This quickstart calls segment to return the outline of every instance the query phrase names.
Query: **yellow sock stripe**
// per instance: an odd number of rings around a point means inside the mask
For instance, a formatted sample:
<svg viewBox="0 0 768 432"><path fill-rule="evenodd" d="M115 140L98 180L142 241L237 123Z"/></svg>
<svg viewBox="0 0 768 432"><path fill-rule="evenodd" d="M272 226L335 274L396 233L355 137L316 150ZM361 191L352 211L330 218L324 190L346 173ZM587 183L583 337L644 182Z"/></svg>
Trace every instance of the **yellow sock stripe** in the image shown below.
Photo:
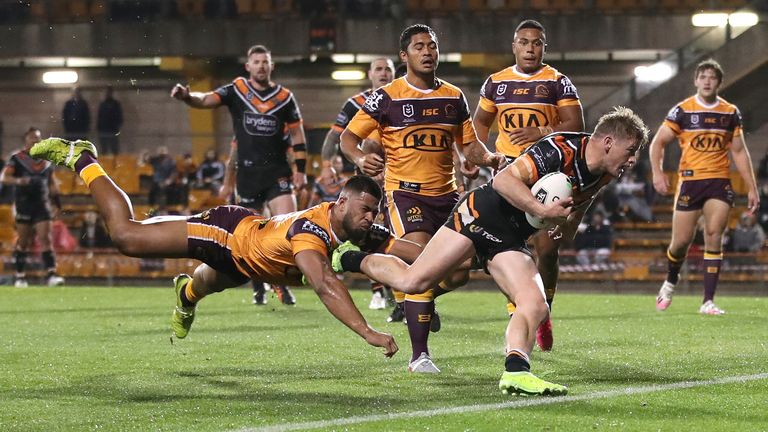
<svg viewBox="0 0 768 432"><path fill-rule="evenodd" d="M709 252L705 251L702 257L706 260L722 260L723 258L723 253L721 252L718 253L714 252Z"/></svg>
<svg viewBox="0 0 768 432"><path fill-rule="evenodd" d="M184 289L185 289L185 294L188 300L191 302L195 303L200 300L201 297L198 297L195 293L192 287L193 287L193 281L191 278Z"/></svg>
<svg viewBox="0 0 768 432"><path fill-rule="evenodd" d="M425 292L420 294L408 294L404 297L406 301L417 302L429 302L433 301L434 296L433 289L430 289Z"/></svg>
<svg viewBox="0 0 768 432"><path fill-rule="evenodd" d="M547 300L552 300L554 297L557 289L556 287L548 288L545 287L544 289L545 293L545 296Z"/></svg>
<svg viewBox="0 0 768 432"><path fill-rule="evenodd" d="M405 293L398 291L393 289L392 291L396 302L399 303L401 303L405 301L405 297L406 297Z"/></svg>
<svg viewBox="0 0 768 432"><path fill-rule="evenodd" d="M515 303L510 302L508 303L507 304L507 310L509 315L513 315L516 310L516 306Z"/></svg>
<svg viewBox="0 0 768 432"><path fill-rule="evenodd" d="M686 256L681 257L677 257L673 256L669 250L667 248L666 254L668 259L674 263L678 263L686 258L684 257Z"/></svg>
<svg viewBox="0 0 768 432"><path fill-rule="evenodd" d="M88 187L96 179L102 176L106 176L107 175L103 168L97 163L92 163L84 168L80 173L80 176Z"/></svg>

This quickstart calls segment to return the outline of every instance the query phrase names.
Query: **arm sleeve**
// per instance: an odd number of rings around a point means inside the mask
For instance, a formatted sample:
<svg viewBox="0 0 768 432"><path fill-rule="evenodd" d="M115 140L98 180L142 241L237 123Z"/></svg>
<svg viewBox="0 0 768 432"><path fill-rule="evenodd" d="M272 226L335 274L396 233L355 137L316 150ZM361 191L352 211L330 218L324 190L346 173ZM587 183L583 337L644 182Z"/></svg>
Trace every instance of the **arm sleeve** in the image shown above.
<svg viewBox="0 0 768 432"><path fill-rule="evenodd" d="M670 128L675 134L675 135L679 135L682 131L681 125L683 120L684 112L680 105L675 105L668 113L662 124Z"/></svg>
<svg viewBox="0 0 768 432"><path fill-rule="evenodd" d="M531 180L533 184L540 178L545 175L552 172L560 171L564 158L563 149L547 140L542 140L531 146L521 157L531 171Z"/></svg>
<svg viewBox="0 0 768 432"><path fill-rule="evenodd" d="M219 97L220 101L221 101L222 105L230 106L232 102L234 95L234 84L227 84L216 89L213 93L214 94Z"/></svg>
<svg viewBox="0 0 768 432"><path fill-rule="evenodd" d="M565 106L580 105L579 97L576 88L567 76L563 75L557 79L557 106Z"/></svg>
<svg viewBox="0 0 768 432"><path fill-rule="evenodd" d="M302 118L299 107L293 94L289 95L289 100L286 106L286 111L287 115L285 121L288 127L295 127L302 123Z"/></svg>
<svg viewBox="0 0 768 432"><path fill-rule="evenodd" d="M300 218L294 222L289 228L286 237L291 242L292 252L294 256L298 253L304 250L316 250L324 256L328 257L328 252L331 248L331 238L327 231L317 224L306 218Z"/></svg>
<svg viewBox="0 0 768 432"><path fill-rule="evenodd" d="M354 103L352 99L348 99L342 108L342 110L338 113L332 128L340 132L344 130L360 108Z"/></svg>
<svg viewBox="0 0 768 432"><path fill-rule="evenodd" d="M496 105L493 99L493 94L495 86L490 76L486 80L480 90L480 97L479 104L480 108L487 112L495 114L498 110Z"/></svg>
<svg viewBox="0 0 768 432"><path fill-rule="evenodd" d="M474 127L465 96L462 91L460 95L458 113L458 117L460 124L460 131L455 138L456 143L460 145L466 145L478 141L478 138Z"/></svg>
<svg viewBox="0 0 768 432"><path fill-rule="evenodd" d="M382 89L378 89L369 96L361 109L354 116L347 126L349 130L359 137L364 138L368 137L373 131L381 127L385 124L386 120L385 112L391 100L388 94Z"/></svg>
<svg viewBox="0 0 768 432"><path fill-rule="evenodd" d="M739 109L737 107L733 115L732 122L733 136L735 137L743 135L743 122L742 115Z"/></svg>

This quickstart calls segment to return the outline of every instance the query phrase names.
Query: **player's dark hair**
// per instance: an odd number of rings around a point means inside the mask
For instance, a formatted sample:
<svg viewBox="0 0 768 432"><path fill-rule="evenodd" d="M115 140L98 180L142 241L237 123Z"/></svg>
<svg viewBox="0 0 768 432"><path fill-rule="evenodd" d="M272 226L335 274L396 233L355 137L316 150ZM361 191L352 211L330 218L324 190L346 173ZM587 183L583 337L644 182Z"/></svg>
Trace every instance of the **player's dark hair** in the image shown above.
<svg viewBox="0 0 768 432"><path fill-rule="evenodd" d="M629 139L633 139L639 144L639 148L645 147L649 139L649 130L641 118L630 109L622 106L616 106L609 112L600 117L594 131L594 135L606 136L611 135Z"/></svg>
<svg viewBox="0 0 768 432"><path fill-rule="evenodd" d="M437 42L437 38L436 34L432 28L424 24L413 24L402 31L400 38L400 51L407 51L407 48L411 41L412 36L423 33L428 33Z"/></svg>
<svg viewBox="0 0 768 432"><path fill-rule="evenodd" d="M528 19L523 21L519 24L515 30L515 34L516 33L523 29L535 29L540 30L542 34L546 33L544 26L539 22L532 19Z"/></svg>
<svg viewBox="0 0 768 432"><path fill-rule="evenodd" d="M379 201L382 197L382 191L380 186L370 177L362 175L356 175L347 180L343 190L350 192L361 193L367 193L373 196Z"/></svg>
<svg viewBox="0 0 768 432"><path fill-rule="evenodd" d="M398 66L397 67L394 73L394 78L396 79L406 75L407 73L407 64L403 63Z"/></svg>
<svg viewBox="0 0 768 432"><path fill-rule="evenodd" d="M265 46L263 45L254 45L249 48L247 52L247 57L249 57L253 54L266 54L271 55L271 51Z"/></svg>
<svg viewBox="0 0 768 432"><path fill-rule="evenodd" d="M699 74L704 71L709 70L713 70L718 80L718 84L722 84L724 74L723 70L721 66L718 62L711 58L704 60L697 65L694 75L694 79L698 78Z"/></svg>

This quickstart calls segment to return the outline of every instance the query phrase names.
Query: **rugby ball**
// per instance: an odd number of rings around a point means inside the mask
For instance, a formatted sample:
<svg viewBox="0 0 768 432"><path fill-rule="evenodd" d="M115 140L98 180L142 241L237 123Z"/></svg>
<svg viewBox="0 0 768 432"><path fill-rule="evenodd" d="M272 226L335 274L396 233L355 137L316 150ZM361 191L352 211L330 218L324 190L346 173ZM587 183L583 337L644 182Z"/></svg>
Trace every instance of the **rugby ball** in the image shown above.
<svg viewBox="0 0 768 432"><path fill-rule="evenodd" d="M531 187L531 193L538 201L544 205L548 205L553 202L573 196L572 195L572 185L569 177L561 172L553 172L542 177ZM526 213L527 222L533 227L537 229L545 228L546 222L542 219L534 216L530 214Z"/></svg>

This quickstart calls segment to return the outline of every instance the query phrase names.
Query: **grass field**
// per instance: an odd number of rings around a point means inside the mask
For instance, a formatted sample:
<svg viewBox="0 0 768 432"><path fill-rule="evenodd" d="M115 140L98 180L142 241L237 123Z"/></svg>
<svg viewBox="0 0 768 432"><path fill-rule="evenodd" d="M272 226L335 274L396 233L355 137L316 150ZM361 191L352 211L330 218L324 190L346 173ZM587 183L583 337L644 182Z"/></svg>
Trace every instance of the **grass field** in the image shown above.
<svg viewBox="0 0 768 432"><path fill-rule="evenodd" d="M373 326L394 333L402 351L389 361L332 318L310 290L297 290L298 306L288 308L273 301L267 307L252 307L246 290L232 290L207 298L200 306L196 324L188 338L171 344L168 324L173 298L171 288L0 288L0 431L104 430L171 431L297 430L316 426L318 430L392 431L409 430L454 431L549 430L706 430L741 431L768 430L768 374L768 353L768 299L720 296L718 304L729 312L723 317L703 317L697 313L699 297L677 297L667 313L656 313L652 296L580 295L560 293L554 306L555 348L551 353L533 352L533 368L540 376L571 387L568 398L512 398L501 395L496 386L503 367L504 300L497 292L466 291L443 296L438 302L444 329L432 338L433 357L444 372L434 376L410 376L405 370L410 348L404 324L385 324L386 312L367 310L368 292L356 291L352 293Z"/></svg>

